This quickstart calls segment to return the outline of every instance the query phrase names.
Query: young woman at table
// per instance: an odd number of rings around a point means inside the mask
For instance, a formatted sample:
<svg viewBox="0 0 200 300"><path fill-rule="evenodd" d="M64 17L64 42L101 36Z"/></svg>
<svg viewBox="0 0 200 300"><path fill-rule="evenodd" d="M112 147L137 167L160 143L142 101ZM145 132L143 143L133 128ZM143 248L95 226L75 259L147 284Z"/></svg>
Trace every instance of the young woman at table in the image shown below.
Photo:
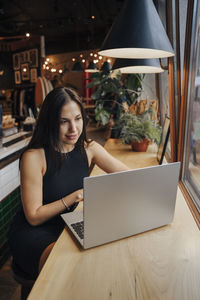
<svg viewBox="0 0 200 300"><path fill-rule="evenodd" d="M83 200L83 178L89 175L88 170L92 161L107 173L128 170L128 167L110 155L104 148L94 141L88 141L86 137L86 130L85 113L79 97L76 92L68 88L62 88L55 89L48 94L43 103L32 138L25 152L23 153L20 164L21 178L21 194L23 209L15 217L9 233L9 242L14 264L32 278L36 278L64 227L64 223L60 215L61 213L73 211L81 200Z"/></svg>

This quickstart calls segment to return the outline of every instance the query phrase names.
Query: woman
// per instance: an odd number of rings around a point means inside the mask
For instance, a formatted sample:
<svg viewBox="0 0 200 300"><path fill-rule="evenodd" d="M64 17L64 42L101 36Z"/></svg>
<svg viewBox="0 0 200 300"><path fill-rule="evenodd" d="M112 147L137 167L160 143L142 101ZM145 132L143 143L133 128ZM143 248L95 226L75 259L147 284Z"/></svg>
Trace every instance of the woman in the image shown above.
<svg viewBox="0 0 200 300"><path fill-rule="evenodd" d="M59 214L71 211L75 209L79 202L83 200L83 178L89 175L88 171L91 161L95 163L106 172L114 172L128 170L128 167L113 157L101 146L93 141L88 141L86 137L86 130L85 113L79 97L76 92L68 88L64 88L60 87L55 89L48 94L43 103L32 138L25 152L23 153L20 164L21 182L21 194L23 209L16 216L9 232L9 241L14 263L32 278L36 278L64 227L64 223Z"/></svg>

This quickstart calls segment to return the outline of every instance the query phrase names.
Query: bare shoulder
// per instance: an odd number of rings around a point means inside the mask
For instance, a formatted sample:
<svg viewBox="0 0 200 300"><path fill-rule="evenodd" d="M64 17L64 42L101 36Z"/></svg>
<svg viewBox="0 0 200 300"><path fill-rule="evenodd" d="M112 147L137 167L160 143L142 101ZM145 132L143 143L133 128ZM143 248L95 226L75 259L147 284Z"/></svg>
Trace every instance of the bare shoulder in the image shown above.
<svg viewBox="0 0 200 300"><path fill-rule="evenodd" d="M22 160L25 161L33 160L35 161L42 160L44 156L44 151L41 147L41 149L29 149L24 152L22 156Z"/></svg>
<svg viewBox="0 0 200 300"><path fill-rule="evenodd" d="M46 163L44 149L40 148L41 149L29 149L23 153L20 165L20 167L24 168L29 167L34 168L32 169L38 168L43 172L45 173L46 167Z"/></svg>
<svg viewBox="0 0 200 300"><path fill-rule="evenodd" d="M87 149L94 151L93 150L100 147L103 148L100 144L93 140L87 144Z"/></svg>
<svg viewBox="0 0 200 300"><path fill-rule="evenodd" d="M100 145L100 144L95 141L91 141L91 142L87 144L86 149L87 153L93 156L94 155L98 152L101 151L105 151L104 147Z"/></svg>

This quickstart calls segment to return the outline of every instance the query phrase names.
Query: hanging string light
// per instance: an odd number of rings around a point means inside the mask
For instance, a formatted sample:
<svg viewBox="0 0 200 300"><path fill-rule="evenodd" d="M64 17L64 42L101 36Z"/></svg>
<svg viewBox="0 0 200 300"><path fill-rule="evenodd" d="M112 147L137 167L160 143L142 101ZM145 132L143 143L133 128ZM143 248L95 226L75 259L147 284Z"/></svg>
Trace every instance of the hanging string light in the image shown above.
<svg viewBox="0 0 200 300"><path fill-rule="evenodd" d="M92 51L87 54L81 53L76 56L71 57L71 62L70 64L70 60L67 62L70 66L72 62L71 72L72 71L81 72L85 71L88 72L97 72L102 69L103 64L104 66L103 70L105 67L105 61L107 66L107 70L111 70L111 65L108 65L107 62L110 64L111 60L105 57L104 58L100 55L97 54L96 51ZM54 59L52 58L46 57L44 61L42 66L44 71L48 73L49 75L47 76L50 76L50 74L55 74L55 73L60 76L64 76L65 73L69 71L70 70L66 67L66 63L63 67L63 63L58 64L54 63Z"/></svg>

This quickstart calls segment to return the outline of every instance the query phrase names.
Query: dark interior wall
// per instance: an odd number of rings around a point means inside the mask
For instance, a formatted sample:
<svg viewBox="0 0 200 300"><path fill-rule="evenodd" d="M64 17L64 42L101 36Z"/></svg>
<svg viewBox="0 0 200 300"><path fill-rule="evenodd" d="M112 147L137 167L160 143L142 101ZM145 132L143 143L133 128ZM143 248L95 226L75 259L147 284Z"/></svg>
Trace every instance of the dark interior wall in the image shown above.
<svg viewBox="0 0 200 300"><path fill-rule="evenodd" d="M0 89L10 89L14 88L15 84L14 83L14 76L12 62L12 54L8 52L0 52Z"/></svg>

